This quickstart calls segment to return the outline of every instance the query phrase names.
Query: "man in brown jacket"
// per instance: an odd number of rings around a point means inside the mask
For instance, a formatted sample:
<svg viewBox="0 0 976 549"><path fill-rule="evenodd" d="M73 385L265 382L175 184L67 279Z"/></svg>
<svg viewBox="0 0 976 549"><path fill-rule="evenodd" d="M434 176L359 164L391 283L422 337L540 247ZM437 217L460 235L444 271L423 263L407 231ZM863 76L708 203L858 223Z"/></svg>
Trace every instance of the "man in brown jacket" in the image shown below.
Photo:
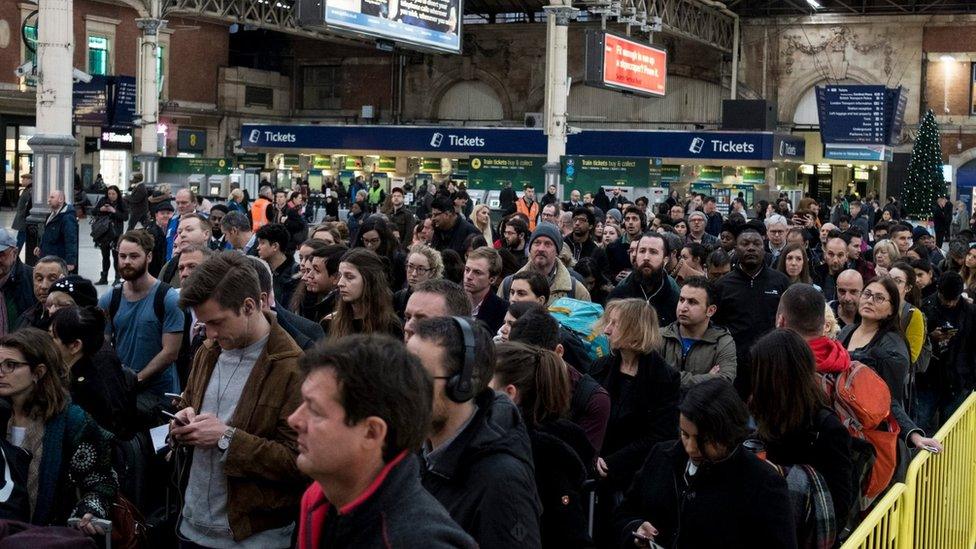
<svg viewBox="0 0 976 549"><path fill-rule="evenodd" d="M260 289L256 273L242 254L223 251L200 264L185 282L181 291L181 307L192 310L196 320L193 329L204 328L208 338L195 356L180 410L171 424L171 439L185 449L180 453L190 466L179 464L187 473L179 531L185 547L289 547L302 494L309 481L296 467L297 445L295 432L287 423L288 416L299 406L302 377L297 364L303 352L273 317L261 311Z"/></svg>

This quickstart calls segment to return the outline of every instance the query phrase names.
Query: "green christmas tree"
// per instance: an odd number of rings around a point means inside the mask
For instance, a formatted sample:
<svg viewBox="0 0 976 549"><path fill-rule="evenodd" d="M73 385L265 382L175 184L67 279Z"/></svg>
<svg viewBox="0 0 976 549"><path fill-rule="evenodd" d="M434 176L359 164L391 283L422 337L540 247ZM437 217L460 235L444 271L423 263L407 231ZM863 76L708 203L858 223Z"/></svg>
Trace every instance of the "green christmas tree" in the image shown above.
<svg viewBox="0 0 976 549"><path fill-rule="evenodd" d="M907 179L904 185L901 200L910 217L917 219L928 219L939 196L947 194L942 168L942 155L938 128L933 111L929 109L922 119L912 152Z"/></svg>

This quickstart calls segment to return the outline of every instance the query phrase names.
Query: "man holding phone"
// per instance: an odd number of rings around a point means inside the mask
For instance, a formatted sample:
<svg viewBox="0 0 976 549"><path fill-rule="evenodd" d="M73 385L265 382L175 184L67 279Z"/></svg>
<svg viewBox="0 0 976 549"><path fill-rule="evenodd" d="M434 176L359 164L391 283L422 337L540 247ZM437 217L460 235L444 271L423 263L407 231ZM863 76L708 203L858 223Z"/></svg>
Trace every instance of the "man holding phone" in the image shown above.
<svg viewBox="0 0 976 549"><path fill-rule="evenodd" d="M286 421L300 403L301 375L297 364L303 352L270 313L262 312L260 287L257 274L244 255L226 250L207 259L187 278L181 290L180 306L193 310L198 322L204 324L208 339L194 356L192 371L181 400L183 407L170 423L171 440L191 453L191 462L184 484L184 503L177 531L188 547L226 547L235 546L285 548L290 546L301 495L308 481L294 464L297 454L296 434Z"/></svg>
<svg viewBox="0 0 976 549"><path fill-rule="evenodd" d="M946 420L975 386L974 365L976 361L976 307L961 297L964 287L961 276L957 273L949 271L942 275L937 292L924 301L922 307L930 328L929 337L932 344L933 355L927 370L916 375L918 402L917 410L919 427L933 433L939 425Z"/></svg>

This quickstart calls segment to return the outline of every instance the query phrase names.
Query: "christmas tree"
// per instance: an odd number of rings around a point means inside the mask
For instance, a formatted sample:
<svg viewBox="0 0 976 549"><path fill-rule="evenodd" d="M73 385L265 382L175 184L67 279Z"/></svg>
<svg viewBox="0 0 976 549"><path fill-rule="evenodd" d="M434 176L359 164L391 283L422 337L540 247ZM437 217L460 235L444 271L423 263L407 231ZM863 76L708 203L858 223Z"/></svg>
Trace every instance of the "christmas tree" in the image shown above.
<svg viewBox="0 0 976 549"><path fill-rule="evenodd" d="M917 219L928 219L938 197L947 194L942 168L942 155L938 128L933 111L929 110L923 117L913 149L908 172L908 177L903 188L901 200L910 217Z"/></svg>

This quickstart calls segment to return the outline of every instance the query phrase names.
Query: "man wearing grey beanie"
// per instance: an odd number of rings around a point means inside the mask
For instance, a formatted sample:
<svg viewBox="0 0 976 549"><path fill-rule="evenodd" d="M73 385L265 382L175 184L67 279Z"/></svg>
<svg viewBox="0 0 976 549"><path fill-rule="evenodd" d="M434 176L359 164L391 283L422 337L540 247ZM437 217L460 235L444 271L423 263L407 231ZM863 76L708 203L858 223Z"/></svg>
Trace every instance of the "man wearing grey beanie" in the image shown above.
<svg viewBox="0 0 976 549"><path fill-rule="evenodd" d="M569 297L585 301L590 301L590 295L585 286L575 278L569 270L558 258L563 246L563 239L559 230L555 225L545 222L541 222L532 233L527 243L529 259L525 266L518 272L533 270L546 278L550 286L550 299L547 305L562 297ZM499 297L508 300L512 279L512 275L505 278L498 291Z"/></svg>

